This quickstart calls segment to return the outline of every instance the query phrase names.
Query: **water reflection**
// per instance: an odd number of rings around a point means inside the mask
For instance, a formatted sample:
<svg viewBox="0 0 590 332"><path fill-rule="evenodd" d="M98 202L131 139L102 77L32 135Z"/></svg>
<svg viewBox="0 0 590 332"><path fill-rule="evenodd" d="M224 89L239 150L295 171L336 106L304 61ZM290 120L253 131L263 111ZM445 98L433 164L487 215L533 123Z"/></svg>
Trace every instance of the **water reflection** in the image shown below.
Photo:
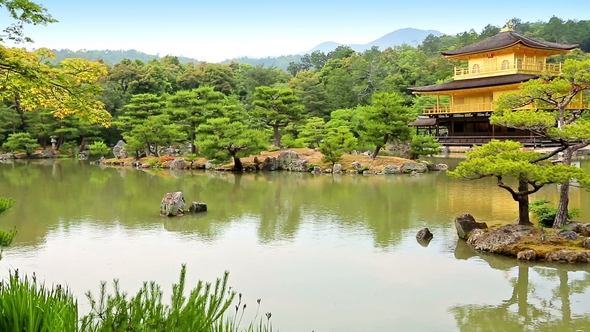
<svg viewBox="0 0 590 332"><path fill-rule="evenodd" d="M512 291L509 297L497 304L469 304L453 306L450 310L453 314L461 331L584 331L590 324L589 309L587 303L574 302L576 308L572 308L572 297L583 295L587 292L590 285L590 267L583 265L545 265L537 263L520 262L513 259L487 254L478 254L466 245L465 241L458 240L455 252L455 257L462 260L476 257L485 261L492 268L504 271L509 277L509 281L512 286ZM572 313L577 308L577 313Z"/></svg>
<svg viewBox="0 0 590 332"><path fill-rule="evenodd" d="M81 293L98 284L99 280L117 277L139 284L147 278L166 284L175 281L180 263L199 270L195 278L211 280L228 268L239 289L266 300L282 320L281 331L320 330L355 331L385 331L397 328L404 331L539 330L570 330L587 321L586 313L590 311L579 298L588 295L588 271L566 266L532 266L501 257L479 255L457 239L452 222L456 215L469 211L480 221L511 220L516 218L517 207L508 194L488 179L479 181L456 181L439 172L418 176L368 176L267 173L237 175L230 173L102 168L84 163L58 160L50 162L17 162L0 165L0 195L16 198L17 205L0 218L0 227L7 229L16 225L19 231L13 247L7 249L1 267L16 266L50 280L65 281ZM208 202L209 212L178 218L162 218L157 214L163 193L182 190L187 200ZM434 238L426 248L416 242L415 233L426 226L434 233ZM590 207L590 196L583 191L572 190L572 206ZM557 201L557 188L549 186L537 195ZM431 320L423 320L424 308L428 308Z"/></svg>

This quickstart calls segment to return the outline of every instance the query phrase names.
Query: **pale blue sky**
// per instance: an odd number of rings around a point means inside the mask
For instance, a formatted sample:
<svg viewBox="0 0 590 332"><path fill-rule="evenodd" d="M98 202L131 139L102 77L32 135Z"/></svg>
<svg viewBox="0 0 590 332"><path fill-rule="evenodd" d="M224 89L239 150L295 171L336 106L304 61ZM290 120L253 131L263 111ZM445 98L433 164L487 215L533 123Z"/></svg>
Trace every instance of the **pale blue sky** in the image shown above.
<svg viewBox="0 0 590 332"><path fill-rule="evenodd" d="M215 62L242 55L260 57L293 54L309 50L317 44L327 41L334 41L342 43L367 43L397 29L410 27L414 28L439 30L444 33L453 34L471 29L480 31L487 23L502 26L510 18L516 17L526 21L547 21L554 15L563 19L589 19L590 1L566 0L544 4L537 1L524 0L516 1L498 0L494 1L434 0L410 1L379 0L349 1L298 0L294 1L244 0L207 1L193 0L140 1L136 0L36 0L46 7L59 22L45 27L27 27L27 34L35 40L34 47L81 49L136 49L147 53L164 55L169 54L193 57L203 61Z"/></svg>

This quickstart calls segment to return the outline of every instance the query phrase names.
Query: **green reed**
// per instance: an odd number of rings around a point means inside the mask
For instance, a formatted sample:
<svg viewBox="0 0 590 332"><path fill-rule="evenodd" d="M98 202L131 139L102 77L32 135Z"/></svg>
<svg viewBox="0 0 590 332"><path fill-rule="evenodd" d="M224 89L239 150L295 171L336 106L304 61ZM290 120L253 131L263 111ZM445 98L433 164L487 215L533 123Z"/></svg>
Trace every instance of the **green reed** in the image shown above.
<svg viewBox="0 0 590 332"><path fill-rule="evenodd" d="M77 303L67 288L62 288L59 284L49 288L42 284L38 284L35 275L30 278L26 276L20 278L18 270L11 271L8 280L0 281L0 331L7 332L19 332L23 331L40 332L51 332L56 331L71 332L78 331L78 310Z"/></svg>

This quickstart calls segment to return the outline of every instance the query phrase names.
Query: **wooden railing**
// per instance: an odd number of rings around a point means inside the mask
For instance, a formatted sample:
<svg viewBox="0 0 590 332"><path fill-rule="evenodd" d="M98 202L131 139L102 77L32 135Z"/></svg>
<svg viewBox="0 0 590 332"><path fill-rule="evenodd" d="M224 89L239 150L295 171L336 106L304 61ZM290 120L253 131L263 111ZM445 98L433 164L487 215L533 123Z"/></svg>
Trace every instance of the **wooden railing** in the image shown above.
<svg viewBox="0 0 590 332"><path fill-rule="evenodd" d="M494 110L492 103L490 102L486 103L464 104L458 105L444 105L424 107L423 114L441 114L460 113L483 112L490 112Z"/></svg>
<svg viewBox="0 0 590 332"><path fill-rule="evenodd" d="M424 107L423 112L424 115L441 114L466 113L487 112L491 112L495 110L495 106L490 102L486 103L463 104L457 105L450 105L428 106ZM565 109L590 109L590 102L583 102L579 100L573 100ZM538 108L533 104L531 104L518 109L534 109Z"/></svg>
<svg viewBox="0 0 590 332"><path fill-rule="evenodd" d="M557 64L534 64L516 63L512 63L507 65L485 66L480 66L475 71L473 67L469 68L463 67L459 68L455 67L455 77L468 78L465 76L481 76L481 74L496 73L507 73L516 71L519 72L532 72L536 73L547 72L553 75L561 75L561 63Z"/></svg>

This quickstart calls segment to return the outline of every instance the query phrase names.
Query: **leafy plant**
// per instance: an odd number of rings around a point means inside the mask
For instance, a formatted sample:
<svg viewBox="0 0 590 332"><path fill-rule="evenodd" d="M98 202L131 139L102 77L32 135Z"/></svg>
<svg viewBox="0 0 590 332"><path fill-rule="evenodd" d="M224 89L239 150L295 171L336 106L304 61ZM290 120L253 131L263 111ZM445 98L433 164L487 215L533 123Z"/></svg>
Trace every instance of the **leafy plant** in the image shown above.
<svg viewBox="0 0 590 332"><path fill-rule="evenodd" d="M198 160L198 156L195 154L190 153L192 154L187 154L184 158L185 161L190 163L190 164L189 168L192 169L195 161Z"/></svg>
<svg viewBox="0 0 590 332"><path fill-rule="evenodd" d="M110 151L109 147L103 142L101 141L97 141L89 145L91 154L94 155L98 155L103 157L109 153Z"/></svg>
<svg viewBox="0 0 590 332"><path fill-rule="evenodd" d="M71 332L78 331L78 310L76 301L70 292L59 285L49 288L42 284L38 284L34 273L31 279L27 276L19 277L18 269L11 273L8 279L0 283L0 331L28 331L49 332L58 331Z"/></svg>
<svg viewBox="0 0 590 332"><path fill-rule="evenodd" d="M557 213L557 208L552 206L550 200L540 199L534 201L530 203L529 207L529 211L533 213L533 215L537 220L540 225L544 227L552 227ZM580 210L575 208L568 210L568 221L580 215Z"/></svg>

